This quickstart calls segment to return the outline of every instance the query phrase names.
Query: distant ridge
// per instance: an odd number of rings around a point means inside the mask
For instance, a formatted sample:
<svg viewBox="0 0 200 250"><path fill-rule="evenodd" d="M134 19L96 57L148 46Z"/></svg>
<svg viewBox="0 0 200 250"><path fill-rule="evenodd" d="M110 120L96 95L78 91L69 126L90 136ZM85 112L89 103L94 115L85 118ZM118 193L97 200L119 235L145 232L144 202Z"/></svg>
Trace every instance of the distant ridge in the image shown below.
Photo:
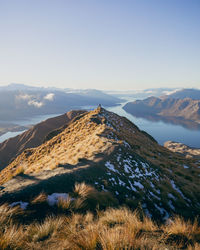
<svg viewBox="0 0 200 250"><path fill-rule="evenodd" d="M150 97L146 99L127 103L123 108L125 110L130 113L134 115L142 116L147 115L154 116L152 115L163 117L173 117L177 118L190 120L195 122L200 123L200 100L194 100L190 98L179 99L171 98L169 94L169 97L164 98Z"/></svg>
<svg viewBox="0 0 200 250"><path fill-rule="evenodd" d="M6 166L15 158L27 148L32 148L36 147L40 145L44 142L46 136L53 130L60 128L62 126L66 125L75 117L85 112L86 111L80 110L76 110L78 111L70 111L65 114L56 117L50 118L32 127L32 128L17 136L9 139L1 143L0 144L0 169L2 169Z"/></svg>
<svg viewBox="0 0 200 250"><path fill-rule="evenodd" d="M171 91L173 92L168 94L169 95L164 95L163 98L170 98L181 99L190 98L194 100L200 100L200 89L194 89L190 88L192 89L183 89L175 91Z"/></svg>

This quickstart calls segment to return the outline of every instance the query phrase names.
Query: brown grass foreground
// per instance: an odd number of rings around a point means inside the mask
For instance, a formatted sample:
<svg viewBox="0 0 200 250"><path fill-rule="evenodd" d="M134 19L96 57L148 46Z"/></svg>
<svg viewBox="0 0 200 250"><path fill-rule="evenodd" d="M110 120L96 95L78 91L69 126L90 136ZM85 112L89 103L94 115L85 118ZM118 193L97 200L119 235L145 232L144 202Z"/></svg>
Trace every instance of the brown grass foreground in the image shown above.
<svg viewBox="0 0 200 250"><path fill-rule="evenodd" d="M46 194L42 193L33 199L27 210L23 210L18 206L11 208L7 203L0 206L0 250L11 249L84 249L103 249L107 250L117 249L142 249L146 250L155 249L186 249L195 250L200 249L200 227L196 219L193 223L190 221L185 221L180 217L176 217L167 221L165 225L158 225L138 210L132 211L125 207L115 208L108 208L105 210L100 210L102 203L105 205L106 201L110 199L109 195L97 191L93 188L83 183L75 186L74 191L71 195L74 199L61 200L52 208L47 209ZM35 214L31 220L24 220L35 210L44 210L46 206L45 217L39 218L40 212ZM95 204L100 209L93 209Z"/></svg>

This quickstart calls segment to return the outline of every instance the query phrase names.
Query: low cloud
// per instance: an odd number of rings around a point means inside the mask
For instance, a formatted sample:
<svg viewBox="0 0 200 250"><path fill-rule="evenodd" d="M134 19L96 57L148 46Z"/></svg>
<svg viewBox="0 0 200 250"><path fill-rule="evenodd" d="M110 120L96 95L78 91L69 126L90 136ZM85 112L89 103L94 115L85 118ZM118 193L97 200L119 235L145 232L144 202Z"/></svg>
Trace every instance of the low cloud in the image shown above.
<svg viewBox="0 0 200 250"><path fill-rule="evenodd" d="M40 108L45 104L43 102L39 102L34 100L30 100L29 102L28 100L28 105L31 106L35 106L36 108Z"/></svg>
<svg viewBox="0 0 200 250"><path fill-rule="evenodd" d="M55 100L54 99L55 94L54 93L50 93L46 95L46 97L45 95L43 99L46 100L51 101Z"/></svg>
<svg viewBox="0 0 200 250"><path fill-rule="evenodd" d="M16 96L16 99L21 100L30 100L33 96L32 95L24 94L20 94Z"/></svg>
<svg viewBox="0 0 200 250"><path fill-rule="evenodd" d="M49 93L44 96L45 97L40 97L40 98L36 95L32 95L24 93L22 93L15 96L15 97L18 102L22 102L24 103L25 101L26 105L33 106L37 108L40 108L45 105L45 100L49 101L53 101L54 99L55 94L53 93Z"/></svg>
<svg viewBox="0 0 200 250"><path fill-rule="evenodd" d="M168 91L163 91L163 94L168 95L174 94L175 93L181 89L174 89L176 90Z"/></svg>

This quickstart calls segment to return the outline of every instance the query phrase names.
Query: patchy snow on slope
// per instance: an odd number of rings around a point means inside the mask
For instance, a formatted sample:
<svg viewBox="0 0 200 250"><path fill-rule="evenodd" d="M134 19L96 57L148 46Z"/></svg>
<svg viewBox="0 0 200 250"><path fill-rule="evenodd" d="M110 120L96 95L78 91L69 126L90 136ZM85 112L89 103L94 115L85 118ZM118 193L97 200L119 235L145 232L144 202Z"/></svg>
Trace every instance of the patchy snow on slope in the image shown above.
<svg viewBox="0 0 200 250"><path fill-rule="evenodd" d="M154 206L155 206L158 211L159 209L160 214L162 215L166 214L166 210L164 208L160 207L155 203L154 202Z"/></svg>
<svg viewBox="0 0 200 250"><path fill-rule="evenodd" d="M173 210L175 211L175 208L171 200L169 200L168 203L169 207Z"/></svg>
<svg viewBox="0 0 200 250"><path fill-rule="evenodd" d="M170 182L174 190L180 194L183 199L189 201L187 202L191 202L189 198L188 200L187 196L186 198L180 189L178 188L173 180L170 180Z"/></svg>
<svg viewBox="0 0 200 250"><path fill-rule="evenodd" d="M65 200L69 197L68 193L51 193L53 194L49 195L48 194L47 201L50 206L53 206L58 203L59 199L63 199Z"/></svg>
<svg viewBox="0 0 200 250"><path fill-rule="evenodd" d="M108 161L105 163L105 166L110 170L119 174L120 174L118 170L116 170L114 165L110 163L112 162Z"/></svg>
<svg viewBox="0 0 200 250"><path fill-rule="evenodd" d="M184 169L188 169L189 167L190 166L184 165L183 164Z"/></svg>
<svg viewBox="0 0 200 250"><path fill-rule="evenodd" d="M130 172L131 174L132 170L129 165L125 164L124 165L124 171L129 174Z"/></svg>
<svg viewBox="0 0 200 250"><path fill-rule="evenodd" d="M21 209L26 210L27 207L29 203L27 202L17 201L19 202L14 202L10 204L10 207L14 207L15 206L20 205Z"/></svg>
<svg viewBox="0 0 200 250"><path fill-rule="evenodd" d="M154 190L155 186L152 182L151 183L150 181L150 185Z"/></svg>
<svg viewBox="0 0 200 250"><path fill-rule="evenodd" d="M174 200L176 200L176 198L173 194L169 193L168 192L168 197Z"/></svg>
<svg viewBox="0 0 200 250"><path fill-rule="evenodd" d="M136 186L140 188L141 189L145 188L144 187L140 182L134 181L134 186Z"/></svg>
<svg viewBox="0 0 200 250"><path fill-rule="evenodd" d="M137 190L132 184L130 181L128 181L131 189L132 191L137 192ZM127 188L128 188L128 187L127 186Z"/></svg>
<svg viewBox="0 0 200 250"><path fill-rule="evenodd" d="M162 194L161 193L159 189L155 189L155 190L158 194Z"/></svg>
<svg viewBox="0 0 200 250"><path fill-rule="evenodd" d="M119 179L119 178L118 176L118 181L120 186L126 186L126 183Z"/></svg>
<svg viewBox="0 0 200 250"><path fill-rule="evenodd" d="M131 148L129 144L125 141L123 141L125 147L130 148Z"/></svg>
<svg viewBox="0 0 200 250"><path fill-rule="evenodd" d="M117 185L117 182L116 181L113 177L108 180L111 181L116 185Z"/></svg>
<svg viewBox="0 0 200 250"><path fill-rule="evenodd" d="M162 199L153 193L154 192L149 191L150 195L155 198L159 200L160 200Z"/></svg>

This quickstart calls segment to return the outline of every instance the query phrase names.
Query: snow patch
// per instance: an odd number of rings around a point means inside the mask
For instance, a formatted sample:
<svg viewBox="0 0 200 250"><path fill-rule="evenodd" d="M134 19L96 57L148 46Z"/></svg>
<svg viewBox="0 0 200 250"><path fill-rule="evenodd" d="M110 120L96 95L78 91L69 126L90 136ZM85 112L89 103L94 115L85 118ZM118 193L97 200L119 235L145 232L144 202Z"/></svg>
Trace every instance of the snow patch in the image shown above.
<svg viewBox="0 0 200 250"><path fill-rule="evenodd" d="M15 206L20 205L21 209L26 210L27 207L29 203L27 202L17 201L19 202L14 202L10 204L10 207L14 207Z"/></svg>
<svg viewBox="0 0 200 250"><path fill-rule="evenodd" d="M168 197L174 199L172 200L176 200L176 198L173 194L169 193L168 192Z"/></svg>
<svg viewBox="0 0 200 250"><path fill-rule="evenodd" d="M168 204L171 209L174 210L175 210L175 208L171 200L169 200Z"/></svg>
<svg viewBox="0 0 200 250"><path fill-rule="evenodd" d="M110 170L119 174L118 170L115 169L114 165L109 162L111 161L107 161L105 164L106 167Z"/></svg>
<svg viewBox="0 0 200 250"><path fill-rule="evenodd" d="M134 181L134 185L139 187L141 189L145 188L144 187L140 182Z"/></svg>
<svg viewBox="0 0 200 250"><path fill-rule="evenodd" d="M51 193L53 194L49 195L48 194L47 201L50 206L53 206L58 203L59 199L63 199L65 200L70 196L66 193Z"/></svg>
<svg viewBox="0 0 200 250"><path fill-rule="evenodd" d="M189 202L191 202L189 198L188 200L187 196L186 198L180 189L176 186L174 181L172 180L170 180L172 186L174 190L178 192L181 196L181 197Z"/></svg>

